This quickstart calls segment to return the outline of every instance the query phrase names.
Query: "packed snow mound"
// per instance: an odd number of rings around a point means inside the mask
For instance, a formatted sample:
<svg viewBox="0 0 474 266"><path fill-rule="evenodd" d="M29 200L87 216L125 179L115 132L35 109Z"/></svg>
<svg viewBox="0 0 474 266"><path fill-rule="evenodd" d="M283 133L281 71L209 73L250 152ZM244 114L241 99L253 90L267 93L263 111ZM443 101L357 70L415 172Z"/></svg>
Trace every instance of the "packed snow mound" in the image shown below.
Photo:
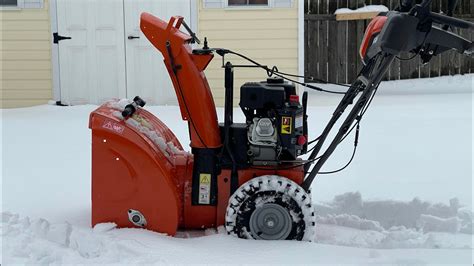
<svg viewBox="0 0 474 266"><path fill-rule="evenodd" d="M2 261L6 264L58 264L81 263L120 263L125 265L131 263L169 263L163 259L164 253L185 249L199 257L202 250L196 248L196 244L207 246L212 250L223 244L241 246L246 241L244 245L261 245L259 249L267 245L280 247L285 250L293 244L286 241L259 241L240 240L227 234L223 227L198 231L180 232L179 237L188 239L173 238L142 229L117 229L115 223L107 223L99 224L92 228L76 226L67 222L59 223L53 223L44 219L32 219L3 211L1 215ZM402 227L393 227L389 230L383 230L373 224L369 226L370 230L362 230L336 225L320 224L316 226L316 243L363 248L396 249L404 248L409 249L472 249L471 235L433 232L428 233L418 230ZM339 215L333 217L335 221L343 221L347 225L349 221L365 225L364 220L352 215ZM295 244L299 248L308 248L312 247L310 242Z"/></svg>
<svg viewBox="0 0 474 266"><path fill-rule="evenodd" d="M108 263L125 265L136 264L177 264L207 263L211 261L216 264L249 263L248 258L252 258L251 263L267 263L270 258L283 264L307 263L336 263L335 257L331 254L345 254L336 261L344 264L352 263L365 264L368 258L373 265L398 263L401 256L405 259L415 259L423 265L427 260L446 263L455 261L464 262L470 260L470 235L464 234L432 233L427 234L407 228L394 228L385 232L381 232L328 225L317 226L317 235L318 243L291 241L256 241L240 239L227 235L223 227L201 231L181 232L180 236L188 239L175 238L142 229L117 229L114 223L97 224L93 229L74 225L66 222L60 223L53 223L44 219L33 219L5 212L1 214L2 253L0 259L4 265L22 264L48 265L79 264L101 264ZM424 248L421 261L418 249L401 251L399 248ZM385 248L376 250L366 250L354 247ZM338 244L338 246L323 244ZM342 245L353 247L341 247Z"/></svg>
<svg viewBox="0 0 474 266"><path fill-rule="evenodd" d="M136 253L126 245L127 240L122 240L117 242L107 233L116 228L114 223L97 224L93 229L75 227L67 222L61 223L51 223L44 219L39 219L33 220L28 217L21 217L17 214L3 212L2 215L1 233L3 241L3 263L8 264L15 264L19 263L44 265L48 264L91 263L114 263L122 262L121 258L133 258Z"/></svg>
<svg viewBox="0 0 474 266"><path fill-rule="evenodd" d="M455 198L450 200L449 205L441 203L433 204L416 198L409 202L389 200L382 200L364 201L359 192L349 192L344 194L336 196L332 202L315 204L315 209L318 223L343 226L363 230L372 230L380 232L388 230L394 227L401 227L428 232L438 232L463 233L472 234L472 219L473 215L471 211L461 208L459 200Z"/></svg>
<svg viewBox="0 0 474 266"><path fill-rule="evenodd" d="M373 230L364 230L329 224L317 224L316 229L316 243L365 248L390 249L455 249L472 249L472 235L459 233L455 234L451 233L433 232L426 233L422 231L402 226L398 227L393 227L388 230L379 231Z"/></svg>
<svg viewBox="0 0 474 266"><path fill-rule="evenodd" d="M382 5L366 5L368 6L361 7L355 10L347 8L341 8L336 10L334 14L341 14L356 13L375 12L386 12L389 10L386 6Z"/></svg>

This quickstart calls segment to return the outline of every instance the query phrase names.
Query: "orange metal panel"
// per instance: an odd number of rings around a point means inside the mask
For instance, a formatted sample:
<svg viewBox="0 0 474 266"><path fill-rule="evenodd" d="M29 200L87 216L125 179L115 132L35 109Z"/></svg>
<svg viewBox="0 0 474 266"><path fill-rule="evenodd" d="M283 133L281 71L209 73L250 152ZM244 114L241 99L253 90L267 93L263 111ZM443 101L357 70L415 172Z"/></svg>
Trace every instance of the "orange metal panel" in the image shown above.
<svg viewBox="0 0 474 266"><path fill-rule="evenodd" d="M141 212L147 221L147 229L174 235L182 219L182 199L183 191L178 176L184 176L190 155L182 150L181 146L175 136L161 121L145 110L140 109L132 119L144 126L161 137L165 143L173 143L178 151L164 150L155 143L141 130L121 119L117 118L117 111L110 107L111 103L106 103L91 113L89 126L92 130L92 225L104 222L115 222L120 227L133 227L133 224L129 221L127 211L133 209Z"/></svg>
<svg viewBox="0 0 474 266"><path fill-rule="evenodd" d="M191 147L196 148L217 148L222 146L218 124L217 116L213 99L208 83L203 72L205 68L213 58L213 54L199 55L194 55L189 44L191 37L179 30L183 17L172 17L168 23L148 13L141 14L141 22L140 26L142 31L149 40L162 54L164 58L164 63L167 68L175 89L181 110L182 118L190 122L190 127Z"/></svg>
<svg viewBox="0 0 474 266"><path fill-rule="evenodd" d="M384 25L387 20L387 16L378 16L371 20L371 21L367 27L360 47L359 54L363 61L365 57L371 41L374 35L381 32Z"/></svg>

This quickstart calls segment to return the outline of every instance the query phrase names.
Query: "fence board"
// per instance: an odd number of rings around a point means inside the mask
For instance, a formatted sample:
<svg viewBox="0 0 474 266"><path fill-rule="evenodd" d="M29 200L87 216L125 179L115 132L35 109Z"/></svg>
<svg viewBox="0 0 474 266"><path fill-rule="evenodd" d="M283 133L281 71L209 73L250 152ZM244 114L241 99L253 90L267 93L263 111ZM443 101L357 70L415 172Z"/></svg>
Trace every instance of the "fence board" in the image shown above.
<svg viewBox="0 0 474 266"><path fill-rule="evenodd" d="M319 25L319 48L320 62L319 60L320 79L327 80L328 78L328 22L326 21L322 21Z"/></svg>
<svg viewBox="0 0 474 266"><path fill-rule="evenodd" d="M418 55L414 56L414 54L410 52L409 57L413 57L413 59L407 61L408 65L408 69L409 74L408 78L411 79L415 78L419 78L419 69L420 59Z"/></svg>
<svg viewBox="0 0 474 266"><path fill-rule="evenodd" d="M357 21L357 41L356 39L357 45L356 50L357 57L358 72L362 67L362 60L360 57L359 53L359 49L361 45L363 37L365 33L366 24L366 20L360 20L362 21ZM348 40L351 41L353 40Z"/></svg>
<svg viewBox="0 0 474 266"><path fill-rule="evenodd" d="M450 71L450 66L451 62L450 62L452 55L451 51L448 51L438 56L441 58L440 71L440 75L444 76L445 75L449 75Z"/></svg>
<svg viewBox="0 0 474 266"><path fill-rule="evenodd" d="M319 79L337 82L350 83L356 76L362 65L358 52L363 36L369 20L335 21L334 11L338 8L346 7L355 8L362 6L363 0L305 0L305 10L310 13L305 15L305 73ZM385 79L391 80L424 77L436 77L440 75L449 75L467 73L474 73L474 59L450 51L441 55L433 57L429 64L422 65L419 57L409 61L403 61L395 60L390 67ZM455 11L456 16L473 22L474 4L470 0L460 0ZM398 6L399 0L366 0L366 4L383 4L392 9ZM446 11L447 0L433 0L431 8L433 12ZM474 36L472 32L462 29L457 32L468 39L472 40ZM402 54L401 58L408 58L413 54Z"/></svg>
<svg viewBox="0 0 474 266"><path fill-rule="evenodd" d="M308 62L312 62L308 64L306 64L307 74L307 76L313 76L317 77L318 75L318 69L317 69L319 61L317 54L318 49L317 48L318 43L317 40L318 36L317 35L317 26L319 22L320 21L308 21L308 32L306 33L308 41L307 44L305 48L305 53L307 53Z"/></svg>
<svg viewBox="0 0 474 266"><path fill-rule="evenodd" d="M422 64L421 60L419 60L419 74L420 78L426 78L430 77L430 65L429 63L425 64Z"/></svg>
<svg viewBox="0 0 474 266"><path fill-rule="evenodd" d="M382 5L386 6L387 7L391 6L390 5L390 0L380 0L379 4Z"/></svg>
<svg viewBox="0 0 474 266"><path fill-rule="evenodd" d="M409 53L402 53L400 56L401 60L400 61L400 79L418 78L419 77L418 70L419 59L418 58L414 58L410 60L405 60L413 57L413 54Z"/></svg>
<svg viewBox="0 0 474 266"><path fill-rule="evenodd" d="M311 13L317 14L319 12L318 9L319 5L317 0L314 0L310 1L310 2L308 6L308 10L309 9Z"/></svg>
<svg viewBox="0 0 474 266"><path fill-rule="evenodd" d="M474 73L474 57L470 56L472 57L468 57L469 63L469 73ZM474 38L474 31L470 31L470 40L473 40ZM469 20L472 22L474 22L474 19ZM474 5L471 5L471 11L472 9L472 8Z"/></svg>
<svg viewBox="0 0 474 266"><path fill-rule="evenodd" d="M342 21L337 23L337 55L336 53L337 59L337 63L338 61L336 72L337 70L337 82L340 83L346 83L347 60L346 53L347 47L346 49L347 31L347 21Z"/></svg>
<svg viewBox="0 0 474 266"><path fill-rule="evenodd" d="M328 5L327 0L320 0L319 3L318 15L319 14L328 14Z"/></svg>
<svg viewBox="0 0 474 266"><path fill-rule="evenodd" d="M315 71L316 77L321 78L321 71L322 59L320 55L320 50L321 52L320 46L321 44L319 40L319 28L322 23L324 23L324 21L314 21L313 28L313 34L312 32L313 40L310 49L314 49L314 55L316 58Z"/></svg>
<svg viewBox="0 0 474 266"><path fill-rule="evenodd" d="M309 56L310 52L308 51L310 42L309 43L309 39L308 24L311 23L307 20L304 20L304 52L304 66L305 64L304 71L304 76L310 76L308 69L310 65L310 64L308 63L312 61L309 59Z"/></svg>
<svg viewBox="0 0 474 266"><path fill-rule="evenodd" d="M337 0L326 0L329 1L328 4L328 13L326 14L334 14L335 10L336 12L337 6ZM323 1L325 0L321 0Z"/></svg>
<svg viewBox="0 0 474 266"><path fill-rule="evenodd" d="M431 4L431 11L434 12L440 12L441 8L441 1L439 0L433 0Z"/></svg>
<svg viewBox="0 0 474 266"><path fill-rule="evenodd" d="M338 66L337 55L338 51L337 50L337 34L335 34L337 31L337 23L339 23L340 22L333 21L329 21L328 24L328 76L328 80L331 82L337 82L337 70Z"/></svg>
<svg viewBox="0 0 474 266"><path fill-rule="evenodd" d="M408 61L404 60L400 60L394 59L400 62L400 79L407 79L409 76L409 66ZM400 58L408 58L409 55L406 53L402 53L400 56Z"/></svg>
<svg viewBox="0 0 474 266"><path fill-rule="evenodd" d="M441 60L440 56L434 56L431 60L429 64L430 64L430 77L436 77L440 76L440 72Z"/></svg>
<svg viewBox="0 0 474 266"><path fill-rule="evenodd" d="M469 71L470 65L469 67L470 62L469 57L461 55L460 60L460 73L469 73ZM460 35L465 38L468 39L470 39L470 30L466 29L461 29L460 31Z"/></svg>
<svg viewBox="0 0 474 266"><path fill-rule="evenodd" d="M461 55L455 51L450 51L450 56L451 54L450 61L450 73L448 74L453 75L460 74ZM454 33L456 34L460 34L460 32L458 29L454 29Z"/></svg>
<svg viewBox="0 0 474 266"><path fill-rule="evenodd" d="M391 5L387 6L390 10L393 10L398 7L399 1L400 0L390 0L390 4Z"/></svg>
<svg viewBox="0 0 474 266"><path fill-rule="evenodd" d="M357 32L357 25L359 21L348 21L347 28L348 37L347 46L347 51L346 49L347 57L347 83L349 83L353 81L357 76L357 72L359 67L357 57L358 59L357 46L358 42L355 40L358 40Z"/></svg>
<svg viewBox="0 0 474 266"><path fill-rule="evenodd" d="M474 14L474 3L470 3L470 13L471 15Z"/></svg>
<svg viewBox="0 0 474 266"><path fill-rule="evenodd" d="M347 6L347 0L335 0L333 1L337 1L337 8L346 8Z"/></svg>

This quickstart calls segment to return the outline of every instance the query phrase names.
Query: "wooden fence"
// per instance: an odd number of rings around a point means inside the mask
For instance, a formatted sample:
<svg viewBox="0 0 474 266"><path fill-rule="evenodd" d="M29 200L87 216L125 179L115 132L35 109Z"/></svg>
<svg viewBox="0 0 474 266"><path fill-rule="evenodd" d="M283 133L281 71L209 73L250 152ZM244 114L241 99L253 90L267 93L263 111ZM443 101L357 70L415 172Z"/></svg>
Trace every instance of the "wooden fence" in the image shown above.
<svg viewBox="0 0 474 266"><path fill-rule="evenodd" d="M337 8L347 7L354 9L364 5L364 0L305 0L305 75L333 82L344 83L350 83L354 80L362 66L358 51L367 25L369 20L336 21L334 13ZM448 75L474 73L474 62L472 58L450 51L432 58L430 63L422 65L418 56L412 60L395 60L386 75L385 80L392 80L412 78L434 77ZM471 21L474 21L474 0L459 0L454 16ZM393 10L398 4L398 0L365 0L366 4L378 5L382 4ZM433 0L432 11L437 13L441 10L446 10L447 0ZM474 39L474 33L463 29L455 29L455 32L470 40ZM400 56L406 58L408 54Z"/></svg>

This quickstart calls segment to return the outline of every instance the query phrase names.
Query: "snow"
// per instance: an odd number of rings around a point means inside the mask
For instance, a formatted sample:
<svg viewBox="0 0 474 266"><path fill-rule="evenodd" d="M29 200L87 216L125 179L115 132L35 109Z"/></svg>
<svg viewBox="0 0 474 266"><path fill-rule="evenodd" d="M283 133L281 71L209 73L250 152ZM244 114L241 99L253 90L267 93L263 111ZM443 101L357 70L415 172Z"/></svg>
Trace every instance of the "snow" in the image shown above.
<svg viewBox="0 0 474 266"><path fill-rule="evenodd" d="M473 248L472 227L472 161L472 94L474 74L461 76L390 82L383 83L371 107L362 121L358 151L353 163L345 171L329 176L317 176L311 192L317 215L316 242L277 241L247 241L228 236L223 228L180 232L175 238L141 229L117 229L114 223L106 223L90 228L90 156L91 138L88 123L89 114L96 106L80 106L70 107L48 106L3 110L1 119L2 149L1 161L2 167L1 264L94 264L103 263L140 264L144 263L165 264L211 263L216 264L255 263L354 264L358 265L403 264L448 264L472 265ZM309 122L311 137L315 137L328 120L339 97L310 92ZM181 120L178 106L154 106L146 108L165 122L174 131L187 151L189 141L187 124ZM352 151L352 141L350 137L336 151L323 170L332 170L344 164ZM236 120L243 121L243 116L237 108L233 113ZM223 109L218 107L218 116L222 119Z"/></svg>
<svg viewBox="0 0 474 266"><path fill-rule="evenodd" d="M342 14L355 13L374 12L386 12L389 10L386 6L382 5L369 5L362 7L358 8L355 10L347 8L340 8L336 10L334 14Z"/></svg>

